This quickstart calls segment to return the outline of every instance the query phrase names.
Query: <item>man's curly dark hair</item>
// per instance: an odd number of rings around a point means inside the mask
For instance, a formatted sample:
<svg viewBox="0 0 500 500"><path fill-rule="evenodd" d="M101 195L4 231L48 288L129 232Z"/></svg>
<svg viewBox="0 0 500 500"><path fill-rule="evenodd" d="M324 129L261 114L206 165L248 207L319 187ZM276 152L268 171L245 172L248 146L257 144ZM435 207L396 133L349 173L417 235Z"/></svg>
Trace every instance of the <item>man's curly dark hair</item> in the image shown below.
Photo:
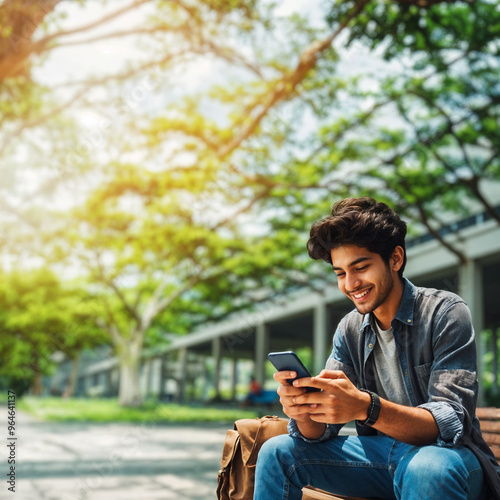
<svg viewBox="0 0 500 500"><path fill-rule="evenodd" d="M405 238L407 230L406 223L400 219L399 215L386 204L369 197L362 197L358 198L346 198L334 204L330 215L314 223L310 231L310 237L307 244L308 253L312 259L325 261L332 264L330 250L343 245L354 245L365 248L371 252L379 254L387 265L396 247L401 246L404 251L404 257L403 264L398 273L402 277L406 262Z"/></svg>

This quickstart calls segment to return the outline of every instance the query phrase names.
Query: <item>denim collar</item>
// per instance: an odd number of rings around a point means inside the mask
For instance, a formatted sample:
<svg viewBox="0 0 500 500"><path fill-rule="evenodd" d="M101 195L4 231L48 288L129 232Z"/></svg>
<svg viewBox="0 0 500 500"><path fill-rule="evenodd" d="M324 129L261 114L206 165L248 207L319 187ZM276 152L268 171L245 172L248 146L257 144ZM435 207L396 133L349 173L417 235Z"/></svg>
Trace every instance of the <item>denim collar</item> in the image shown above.
<svg viewBox="0 0 500 500"><path fill-rule="evenodd" d="M396 314L394 320L397 320L405 325L413 325L414 317L414 310L416 294L416 287L407 279L403 277L404 287L402 298ZM360 331L362 331L371 324L373 313L368 313L364 315L364 319Z"/></svg>

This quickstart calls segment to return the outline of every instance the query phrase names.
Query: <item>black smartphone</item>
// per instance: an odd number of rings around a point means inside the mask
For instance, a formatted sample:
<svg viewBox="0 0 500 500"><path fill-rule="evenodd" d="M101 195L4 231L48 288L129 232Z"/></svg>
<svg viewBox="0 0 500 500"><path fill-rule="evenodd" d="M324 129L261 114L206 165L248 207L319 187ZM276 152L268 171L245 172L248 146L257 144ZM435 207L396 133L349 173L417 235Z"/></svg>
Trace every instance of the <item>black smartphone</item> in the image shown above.
<svg viewBox="0 0 500 500"><path fill-rule="evenodd" d="M298 375L293 379L288 379L287 382L291 384L295 379L307 377L311 377L311 375L307 369L303 364L294 351L284 351L282 352L273 352L268 354L268 359L278 371L295 371ZM321 390L319 388L307 387L307 392L316 392Z"/></svg>

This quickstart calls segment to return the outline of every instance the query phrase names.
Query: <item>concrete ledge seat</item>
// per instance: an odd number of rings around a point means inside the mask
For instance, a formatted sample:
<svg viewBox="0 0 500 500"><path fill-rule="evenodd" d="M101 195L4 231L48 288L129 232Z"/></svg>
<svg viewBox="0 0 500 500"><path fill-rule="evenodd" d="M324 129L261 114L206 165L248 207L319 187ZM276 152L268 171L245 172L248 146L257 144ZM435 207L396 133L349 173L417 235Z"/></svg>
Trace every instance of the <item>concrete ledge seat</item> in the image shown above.
<svg viewBox="0 0 500 500"><path fill-rule="evenodd" d="M318 489L311 486L307 486L302 489L303 497L302 495L302 500L368 500L358 497L340 496L329 493L323 490Z"/></svg>

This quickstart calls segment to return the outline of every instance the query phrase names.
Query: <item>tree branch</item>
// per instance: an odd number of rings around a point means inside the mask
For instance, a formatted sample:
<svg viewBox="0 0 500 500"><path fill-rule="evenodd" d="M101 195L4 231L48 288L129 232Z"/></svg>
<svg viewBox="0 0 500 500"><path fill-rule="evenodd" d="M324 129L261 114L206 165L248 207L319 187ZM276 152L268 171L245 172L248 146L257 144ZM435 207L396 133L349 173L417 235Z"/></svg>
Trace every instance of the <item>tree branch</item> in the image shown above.
<svg viewBox="0 0 500 500"><path fill-rule="evenodd" d="M447 123L447 127L433 138L432 142L436 141L443 137L446 133L450 133L458 144L464 160L465 165L467 166L471 175L470 179L465 179L456 175L456 171L449 163L439 152L436 148L431 148L432 154L438 159L448 172L455 176L458 183L470 189L483 206L488 214L500 225L500 216L482 193L479 186L479 177L475 172L463 142L454 129L457 125L468 117L463 117L459 122L453 122L447 112L435 103L428 100L427 96L422 96L416 93L420 97L430 106L438 110ZM413 123L414 130L421 143L429 142L431 140L423 141L418 130ZM495 156L491 156L483 165L482 172L492 160ZM410 120L405 116L406 121L410 124ZM468 116L472 116L472 111Z"/></svg>
<svg viewBox="0 0 500 500"><path fill-rule="evenodd" d="M211 230L215 231L216 230L224 226L229 222L233 220L237 216L244 213L248 212L256 203L262 199L267 197L272 189L273 188L268 186L260 193L253 197L246 205L213 226L212 226Z"/></svg>
<svg viewBox="0 0 500 500"><path fill-rule="evenodd" d="M98 276L99 281L108 286L113 291L120 301L131 318L134 319L137 324L140 325L141 319L137 312L128 302L126 298L120 289L112 279L105 276L103 265L102 265L98 253L96 257Z"/></svg>
<svg viewBox="0 0 500 500"><path fill-rule="evenodd" d="M45 114L31 121L23 123L20 125L13 131L5 137L1 146L0 151L4 151L10 141L11 141L17 137L26 129L35 127L44 122L50 119L63 111L74 103L87 93L91 86L88 86L75 93L69 100Z"/></svg>
<svg viewBox="0 0 500 500"><path fill-rule="evenodd" d="M466 180L461 181L466 184L484 207L486 212L500 225L500 215L486 198L482 192L479 186L479 179L476 175L473 178Z"/></svg>
<svg viewBox="0 0 500 500"><path fill-rule="evenodd" d="M124 72L107 75L98 79L82 80L76 80L53 86L54 88L84 85L85 92L86 91L95 86L104 84L110 81L119 81L127 79L134 76L139 73L154 67L157 67L175 60L176 58L180 58L192 52L186 49L178 52L166 55L160 59L146 62L134 68L132 68Z"/></svg>
<svg viewBox="0 0 500 500"><path fill-rule="evenodd" d="M164 279L157 287L146 307L146 309L141 318L141 330L146 332L155 317L166 309L179 297L204 279L200 273L191 277L185 284L170 295L162 298L165 289L168 283Z"/></svg>
<svg viewBox="0 0 500 500"><path fill-rule="evenodd" d="M47 49L50 42L58 38L64 37L91 30L120 16L131 10L151 1L153 0L136 0L131 3L97 20L82 26L70 30L60 31L47 36L39 40L34 44L32 52L40 53Z"/></svg>
<svg viewBox="0 0 500 500"><path fill-rule="evenodd" d="M108 280L104 278L104 283L108 285L113 291L119 299L120 301L131 318L135 320L137 324L141 324L141 319L137 312L128 302L126 298L121 290L112 279Z"/></svg>
<svg viewBox="0 0 500 500"><path fill-rule="evenodd" d="M103 329L109 333L112 341L115 346L119 346L122 345L124 340L119 331L115 317L105 298L102 298L98 301L103 305L105 314L108 316L108 321L102 318L97 318L96 323L98 327Z"/></svg>
<svg viewBox="0 0 500 500"><path fill-rule="evenodd" d="M338 29L325 39L313 42L300 56L298 64L294 70L283 78L265 98L260 110L248 125L234 138L218 150L217 154L219 158L224 158L234 151L245 140L252 134L272 107L284 99L293 92L298 84L303 81L308 72L315 66L320 54L329 48L335 39L339 36L352 20L362 11L369 0L360 0Z"/></svg>
<svg viewBox="0 0 500 500"><path fill-rule="evenodd" d="M138 28L126 30L117 31L105 34L99 35L85 39L70 41L66 41L62 44L55 45L52 49L55 49L63 47L64 48L71 46L85 45L108 39L128 36L138 34L152 34L158 32L170 31L174 31L174 27L159 26L148 28Z"/></svg>
<svg viewBox="0 0 500 500"><path fill-rule="evenodd" d="M47 113L33 120L21 124L13 131L5 137L0 147L0 151L5 150L7 144L22 133L25 129L33 128L50 119L62 112L87 94L90 89L97 85L101 85L112 80L124 80L150 68L159 66L168 62L177 56L181 57L185 54L182 52L174 55L170 54L158 61L151 61L129 71L116 75L111 75L95 80L77 82L73 82L74 85L84 85L81 89L76 92L73 96L62 104L56 107Z"/></svg>
<svg viewBox="0 0 500 500"><path fill-rule="evenodd" d="M456 3L458 0L397 0L398 3L403 4L417 5L418 7L427 8L431 7L434 5L441 3ZM475 0L460 0L466 3L472 4Z"/></svg>
<svg viewBox="0 0 500 500"><path fill-rule="evenodd" d="M420 200L417 199L416 204L420 217L421 222L423 223L431 235L442 245L446 248L452 253L457 256L461 264L465 264L467 262L467 258L464 253L461 252L445 240L439 233L439 232L430 225L427 215L422 205Z"/></svg>

